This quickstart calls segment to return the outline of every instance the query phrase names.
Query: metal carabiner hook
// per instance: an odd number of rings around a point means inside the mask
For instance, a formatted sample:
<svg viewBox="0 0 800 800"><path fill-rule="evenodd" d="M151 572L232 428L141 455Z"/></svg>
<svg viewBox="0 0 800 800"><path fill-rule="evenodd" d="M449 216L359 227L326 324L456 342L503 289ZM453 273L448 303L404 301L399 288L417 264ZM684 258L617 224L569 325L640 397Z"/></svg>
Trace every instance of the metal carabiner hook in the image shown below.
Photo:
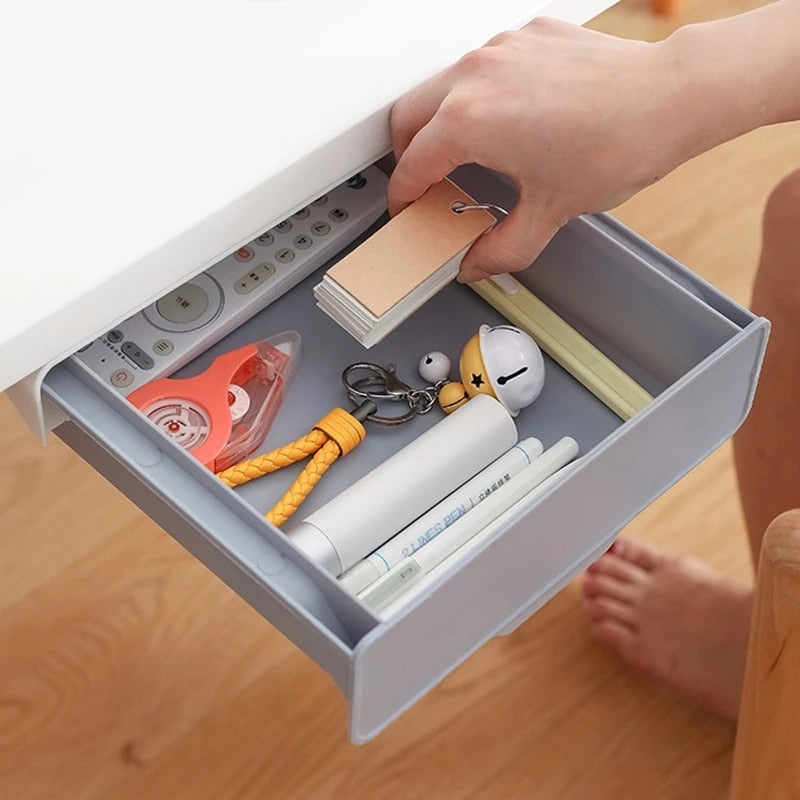
<svg viewBox="0 0 800 800"><path fill-rule="evenodd" d="M394 364L389 364L386 368L370 362L359 362L350 365L343 370L341 377L349 398L356 405L365 400L377 401L384 400L393 402L404 401L408 406L408 411L402 415L385 416L372 413L364 417L365 421L388 426L404 424L421 413L426 413L430 404L419 403L419 393L427 391L412 388L396 377ZM364 377L354 377L353 373L358 371L367 372Z"/></svg>
<svg viewBox="0 0 800 800"><path fill-rule="evenodd" d="M396 377L394 364L390 364L385 368L377 364L366 362L359 362L349 365L342 373L342 381L349 394L363 398L383 400L404 400L413 389ZM367 376L353 380L352 373L359 370L367 372ZM369 391L365 390L366 385L370 387Z"/></svg>

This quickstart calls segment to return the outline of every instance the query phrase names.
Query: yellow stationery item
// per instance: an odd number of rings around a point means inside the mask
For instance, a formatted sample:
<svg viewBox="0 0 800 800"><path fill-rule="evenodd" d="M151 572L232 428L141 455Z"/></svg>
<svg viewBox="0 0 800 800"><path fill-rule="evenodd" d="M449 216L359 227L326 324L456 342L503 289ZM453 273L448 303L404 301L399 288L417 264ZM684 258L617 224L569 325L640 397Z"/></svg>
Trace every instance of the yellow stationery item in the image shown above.
<svg viewBox="0 0 800 800"><path fill-rule="evenodd" d="M622 419L627 420L653 400L652 396L626 373L553 311L512 275L503 275L469 284L471 288L515 325L530 334L542 350L557 362Z"/></svg>

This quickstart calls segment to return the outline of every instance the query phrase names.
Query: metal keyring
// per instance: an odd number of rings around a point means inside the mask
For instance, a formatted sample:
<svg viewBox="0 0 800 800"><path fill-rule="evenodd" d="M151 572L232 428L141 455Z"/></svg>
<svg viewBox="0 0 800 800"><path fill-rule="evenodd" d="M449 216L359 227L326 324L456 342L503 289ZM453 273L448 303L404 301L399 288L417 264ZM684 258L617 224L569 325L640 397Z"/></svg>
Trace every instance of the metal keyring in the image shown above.
<svg viewBox="0 0 800 800"><path fill-rule="evenodd" d="M456 213L459 214L469 210L484 210L495 211L499 213L504 217L508 216L509 212L505 209L497 205L489 203L479 203L467 204L457 201L451 205L451 209Z"/></svg>

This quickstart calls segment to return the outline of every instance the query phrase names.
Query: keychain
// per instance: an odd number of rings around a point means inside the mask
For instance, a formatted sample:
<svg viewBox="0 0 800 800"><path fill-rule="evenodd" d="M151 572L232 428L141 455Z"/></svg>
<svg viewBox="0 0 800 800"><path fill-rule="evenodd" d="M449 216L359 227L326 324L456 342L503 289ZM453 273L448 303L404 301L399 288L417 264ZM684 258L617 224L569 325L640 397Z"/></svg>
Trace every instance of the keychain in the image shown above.
<svg viewBox="0 0 800 800"><path fill-rule="evenodd" d="M233 488L310 457L309 462L281 499L265 516L272 523L279 527L295 512L330 466L340 457L350 452L361 443L366 435L365 422L388 426L402 425L436 406L440 385L415 389L396 378L394 365L384 367L368 362L359 362L348 366L342 373L342 380L348 396L356 407L350 412L338 407L331 410L305 435L295 441L217 473L218 477L227 485ZM405 413L395 416L378 415L377 401L404 402L409 407Z"/></svg>

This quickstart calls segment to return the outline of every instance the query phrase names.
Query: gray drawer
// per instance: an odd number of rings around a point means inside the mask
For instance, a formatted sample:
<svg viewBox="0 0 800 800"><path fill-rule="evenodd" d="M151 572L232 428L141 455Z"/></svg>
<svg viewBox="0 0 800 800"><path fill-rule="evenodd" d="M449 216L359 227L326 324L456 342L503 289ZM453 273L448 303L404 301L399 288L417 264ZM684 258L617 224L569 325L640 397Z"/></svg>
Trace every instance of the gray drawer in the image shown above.
<svg viewBox="0 0 800 800"><path fill-rule="evenodd" d="M423 594L386 621L371 613L262 518L262 514L279 498L296 473L288 469L232 491L146 421L128 402L67 360L48 373L43 392L71 419L56 430L62 438L330 674L350 704L349 734L354 742L367 741L491 637L512 628L536 610L608 547L619 530L636 514L734 432L749 410L769 329L767 324L606 216L581 218L567 225L521 279L656 397L652 404L624 423L549 358L542 396L517 418L520 436L538 436L547 447L563 435L575 436L584 455L578 466L536 499L518 503L496 523L496 534L433 581ZM338 377L343 367L366 356L360 346L315 308L312 293L319 274L301 284L181 371L187 375L204 369L216 354L286 329L297 329L303 337L302 364L263 449L297 438L332 406L346 404ZM503 319L468 288L453 283L368 354L368 359L397 365L399 374L415 381L419 356L433 348L455 355L481 323L497 324ZM361 447L330 470L298 514L301 519L412 439L439 417L432 413L398 429L371 428ZM461 170L457 180L473 195L506 205L513 201L508 183L480 169Z"/></svg>

